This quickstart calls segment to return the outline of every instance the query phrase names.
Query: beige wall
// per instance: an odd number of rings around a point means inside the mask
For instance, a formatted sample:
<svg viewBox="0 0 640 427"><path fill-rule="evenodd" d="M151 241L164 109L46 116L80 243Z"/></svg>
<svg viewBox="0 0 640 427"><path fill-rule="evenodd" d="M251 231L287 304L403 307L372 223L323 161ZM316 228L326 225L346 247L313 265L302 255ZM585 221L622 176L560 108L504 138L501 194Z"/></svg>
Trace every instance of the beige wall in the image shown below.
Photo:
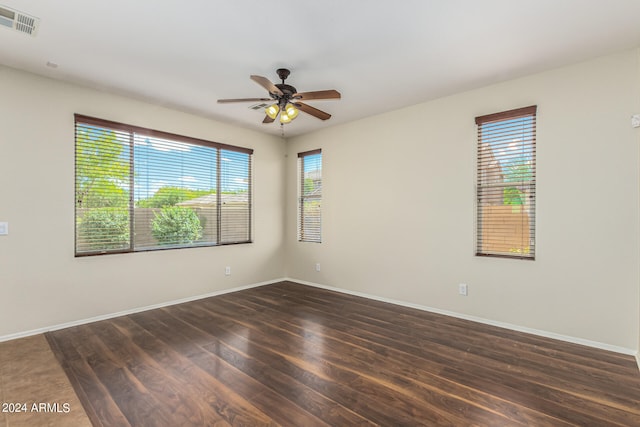
<svg viewBox="0 0 640 427"><path fill-rule="evenodd" d="M630 115L640 113L640 72L638 50L634 50L433 101L288 140L286 229L287 275L292 278L434 308L631 350L638 349L639 331L639 130L630 127ZM475 116L538 104L537 260L527 261L474 257L474 214ZM296 242L296 152L318 148L323 149L323 242L319 244ZM469 296L458 296L458 283L468 283ZM321 272L314 271L316 262L321 263Z"/></svg>
<svg viewBox="0 0 640 427"><path fill-rule="evenodd" d="M289 276L312 282L629 349L637 349L640 340L639 209L639 130L630 128L629 115L640 113L640 52L635 50L440 99L283 142L279 139L169 109L0 67L0 221L10 222L10 236L0 236L0 338L50 326ZM254 148L255 218L255 244L82 258L73 257L73 112ZM474 257L474 206L475 116L533 104L538 104L537 260L532 262ZM296 152L323 148L323 244L296 243ZM457 295L457 284L468 283L468 297ZM224 276L225 265L232 266L232 276ZM39 222L45 210L48 222ZM323 271L314 271L318 261Z"/></svg>
<svg viewBox="0 0 640 427"><path fill-rule="evenodd" d="M0 221L9 221L10 235L0 237L0 338L31 330L231 288L281 278L284 273L283 245L284 169L285 142L280 139L157 106L0 67ZM73 113L78 113L225 143L254 148L255 215L253 244L81 258L74 258L74 160ZM224 266L232 266L232 276L224 276Z"/></svg>

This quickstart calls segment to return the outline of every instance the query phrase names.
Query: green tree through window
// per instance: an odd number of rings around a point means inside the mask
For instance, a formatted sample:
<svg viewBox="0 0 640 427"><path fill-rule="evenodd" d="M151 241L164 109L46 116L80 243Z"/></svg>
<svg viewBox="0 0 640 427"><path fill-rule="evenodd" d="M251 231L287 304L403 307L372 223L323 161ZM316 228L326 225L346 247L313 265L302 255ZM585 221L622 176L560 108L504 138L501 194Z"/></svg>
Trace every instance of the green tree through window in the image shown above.
<svg viewBox="0 0 640 427"><path fill-rule="evenodd" d="M115 132L103 129L87 126L80 126L77 131L76 156L76 206L80 208L119 207L127 207L129 198L128 184L129 180L129 169L128 154L125 146L117 138Z"/></svg>

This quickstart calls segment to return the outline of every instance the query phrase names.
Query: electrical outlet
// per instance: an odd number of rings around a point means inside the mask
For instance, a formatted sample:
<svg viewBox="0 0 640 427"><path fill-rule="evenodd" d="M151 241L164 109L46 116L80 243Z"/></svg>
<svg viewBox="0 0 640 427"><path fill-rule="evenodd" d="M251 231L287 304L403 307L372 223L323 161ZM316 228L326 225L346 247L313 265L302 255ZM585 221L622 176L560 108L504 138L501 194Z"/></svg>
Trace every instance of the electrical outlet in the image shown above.
<svg viewBox="0 0 640 427"><path fill-rule="evenodd" d="M321 271L321 268L320 263L316 263L315 268L317 272Z"/></svg>
<svg viewBox="0 0 640 427"><path fill-rule="evenodd" d="M0 222L0 235L8 235L9 233L9 226L8 222Z"/></svg>
<svg viewBox="0 0 640 427"><path fill-rule="evenodd" d="M232 267L229 266L225 267L225 275L227 275L227 276L231 275L231 268Z"/></svg>
<svg viewBox="0 0 640 427"><path fill-rule="evenodd" d="M459 294L465 296L469 295L468 294L468 288L467 284L462 283L460 284L459 285Z"/></svg>

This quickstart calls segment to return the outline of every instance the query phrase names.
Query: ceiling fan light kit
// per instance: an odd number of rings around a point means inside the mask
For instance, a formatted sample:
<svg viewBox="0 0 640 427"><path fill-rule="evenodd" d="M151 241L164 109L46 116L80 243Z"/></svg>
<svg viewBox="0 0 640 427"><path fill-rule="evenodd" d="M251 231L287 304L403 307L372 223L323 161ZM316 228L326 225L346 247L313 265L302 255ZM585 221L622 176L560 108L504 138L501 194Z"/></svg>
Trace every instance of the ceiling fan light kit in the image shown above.
<svg viewBox="0 0 640 427"><path fill-rule="evenodd" d="M288 117L292 120L296 118L298 116L299 110L295 108L292 104L288 104L285 110Z"/></svg>
<svg viewBox="0 0 640 427"><path fill-rule="evenodd" d="M267 116L268 116L272 119L275 119L277 116L280 110L279 106L277 104L273 104L265 108L265 112Z"/></svg>
<svg viewBox="0 0 640 427"><path fill-rule="evenodd" d="M293 118L289 116L286 112L282 112L280 115L280 123L285 124L286 124L292 121L293 119Z"/></svg>
<svg viewBox="0 0 640 427"><path fill-rule="evenodd" d="M328 120L332 115L299 101L331 99L341 99L340 93L335 90L328 90L298 93L296 88L284 82L291 72L287 69L281 68L276 71L282 83L275 84L265 77L251 74L250 78L268 91L271 98L252 98L230 99L219 99L217 103L246 102L253 102L259 100L273 100L275 103L265 108L265 117L262 123L273 123L279 114L281 124L285 124L289 123L297 117L300 110L322 120Z"/></svg>

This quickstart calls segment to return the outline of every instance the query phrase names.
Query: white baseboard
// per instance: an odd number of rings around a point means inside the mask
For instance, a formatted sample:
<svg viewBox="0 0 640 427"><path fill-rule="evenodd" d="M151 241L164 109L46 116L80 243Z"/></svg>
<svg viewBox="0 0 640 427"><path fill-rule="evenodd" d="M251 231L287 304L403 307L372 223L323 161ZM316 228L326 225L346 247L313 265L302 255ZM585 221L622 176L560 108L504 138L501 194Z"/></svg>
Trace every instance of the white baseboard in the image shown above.
<svg viewBox="0 0 640 427"><path fill-rule="evenodd" d="M634 355L640 370L640 353L631 349L554 333L491 320L478 317L392 299L336 287L290 278L280 278L271 280L222 290L161 303L93 317L12 334L0 336L0 342L21 338L75 326L113 318L197 300L285 281L289 281L315 287L352 295L397 305L454 317L512 330L582 345L627 355Z"/></svg>
<svg viewBox="0 0 640 427"><path fill-rule="evenodd" d="M273 280L242 286L211 292L206 294L198 295L151 305L93 317L64 323L46 327L31 330L23 332L0 336L0 342L21 338L66 328L127 315L183 303L206 298L253 288L280 282L288 279L281 278Z"/></svg>
<svg viewBox="0 0 640 427"><path fill-rule="evenodd" d="M640 355L635 350L594 341L559 334L492 320L426 306L406 302L355 291L290 278L285 279L293 282L311 286L379 301L420 310L449 316L516 331L577 344L614 352L622 354L635 356L640 369Z"/></svg>

